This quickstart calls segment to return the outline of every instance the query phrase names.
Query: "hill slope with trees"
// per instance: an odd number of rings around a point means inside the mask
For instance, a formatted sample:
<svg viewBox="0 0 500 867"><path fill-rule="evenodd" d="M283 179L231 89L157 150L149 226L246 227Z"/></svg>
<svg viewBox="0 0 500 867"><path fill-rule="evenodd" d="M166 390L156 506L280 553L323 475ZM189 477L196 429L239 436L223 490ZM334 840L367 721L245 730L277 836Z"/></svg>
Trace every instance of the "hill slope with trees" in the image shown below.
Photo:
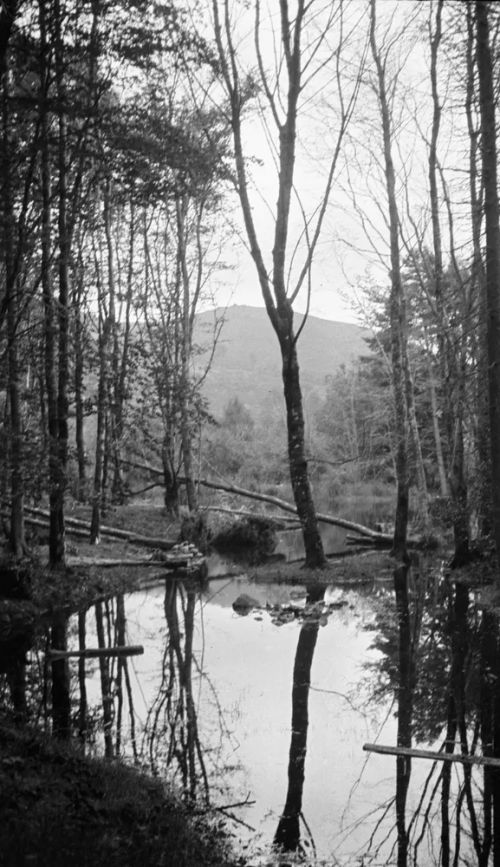
<svg viewBox="0 0 500 867"><path fill-rule="evenodd" d="M237 397L257 421L271 409L276 412L276 403L282 409L282 389L279 347L264 308L235 305L224 312L224 323L219 336L211 366L203 385L203 393L209 404L210 412L218 419L229 401ZM369 351L365 339L368 331L354 324L324 320L310 315L300 339L299 356L305 403L315 404L325 396L329 379L336 374L342 365L346 366ZM194 340L202 347L208 343L204 335L213 331L214 311L198 314ZM198 359L199 366L207 361L206 351ZM218 309L214 315L219 319L223 313ZM301 324L302 316L297 315L297 322Z"/></svg>

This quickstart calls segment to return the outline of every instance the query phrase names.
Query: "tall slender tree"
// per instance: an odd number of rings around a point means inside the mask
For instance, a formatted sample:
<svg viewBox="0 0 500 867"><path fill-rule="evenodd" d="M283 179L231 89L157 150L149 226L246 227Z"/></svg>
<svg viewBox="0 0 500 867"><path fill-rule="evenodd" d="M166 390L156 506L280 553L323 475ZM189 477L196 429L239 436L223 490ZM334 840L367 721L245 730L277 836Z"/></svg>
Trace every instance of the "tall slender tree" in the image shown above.
<svg viewBox="0 0 500 867"><path fill-rule="evenodd" d="M393 158L393 134L390 104L391 86L387 79L387 57L378 45L376 27L376 0L371 0L370 11L370 44L376 71L376 92L379 105L389 222L391 295L390 300L391 356L395 411L396 438L395 459L397 482L397 496L393 550L397 557L405 559L407 555L406 547L409 507L409 423L408 400L408 366L406 301L401 266L400 239L400 221L396 190L396 179Z"/></svg>
<svg viewBox="0 0 500 867"><path fill-rule="evenodd" d="M303 285L310 286L311 268L330 194L342 142L357 96L358 78L352 86L348 96L344 96L340 70L340 59L344 46L343 16L344 3L334 4L323 20L314 2L281 0L279 7L279 35L272 34L276 54L276 75L272 76L264 64L263 33L263 8L260 0L254 4L254 46L258 77L241 74L241 63L231 22L229 3L212 0L213 20L221 75L229 105L229 117L232 129L236 175L235 184L239 196L245 229L259 284L268 315L278 340L282 359L282 378L287 420L289 469L293 493L303 533L307 566L323 567L326 561L317 521L305 450L305 424L298 354L298 339L306 321L297 328L293 305ZM307 88L316 85L329 66L334 72L341 108L336 138L314 226L304 213L304 236L307 242L303 263L293 284L290 277L295 252L291 240L292 202L294 195L298 197L296 170L299 122ZM269 114L271 126L266 126L266 133L273 141L273 151L277 172L277 201L273 216L272 250L267 264L252 207L251 186L244 143L244 108L258 90L263 96L266 107L262 109L264 121ZM331 49L330 40L335 31L336 47Z"/></svg>

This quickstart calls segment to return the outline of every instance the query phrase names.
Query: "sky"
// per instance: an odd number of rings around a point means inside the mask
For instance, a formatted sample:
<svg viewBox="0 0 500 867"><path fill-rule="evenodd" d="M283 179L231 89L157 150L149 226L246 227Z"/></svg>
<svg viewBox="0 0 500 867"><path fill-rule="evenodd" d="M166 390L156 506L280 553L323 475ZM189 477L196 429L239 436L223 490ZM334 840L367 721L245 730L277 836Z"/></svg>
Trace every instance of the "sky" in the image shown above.
<svg viewBox="0 0 500 867"><path fill-rule="evenodd" d="M343 144L318 247L313 262L310 313L325 319L366 324L360 309L363 281L370 280L389 286L388 235L384 213L386 197L381 166L381 134L376 93L367 85L360 90L355 115ZM296 201L291 216L289 250L293 249L303 230L302 210L312 221L321 201L330 159L336 145L340 82L344 102L348 99L359 71L360 59L367 34L368 8L367 0L352 0L346 7L345 31L350 33L339 62L339 78L335 76L336 31L334 27L329 44L313 54L314 38L305 39L303 62L308 74L315 69L310 89L304 88L299 120L295 174ZM412 83L409 93L404 95L406 118L397 130L396 157L402 168L403 184L407 179L406 171L412 172L416 219L420 218L419 187L426 198L425 135L428 71L421 44L415 49L415 33L405 29L418 4L385 0L377 5L381 40L392 30L391 62L396 70L401 64ZM269 112L247 111L243 129L246 155L250 161L251 188L250 195L256 227L267 268L271 268L275 205L277 198L277 173L274 153L277 131ZM236 200L231 215L232 242L224 249L224 259L231 268L217 287L217 303L264 306L254 264L247 249ZM262 0L263 20L268 13L267 23L263 27L262 49L266 67L274 86L279 65L279 38L278 3ZM250 69L257 76L252 24L238 19L235 31L242 75ZM352 183L372 233L372 241L368 240L353 207ZM304 291L294 303L294 309L304 313L307 301ZM329 0L323 4L318 0L316 7L323 16L334 7ZM320 33L324 18L312 21L312 33ZM299 247L295 260L298 271L303 260L303 250ZM249 3L248 14L253 17L256 3ZM373 239L378 247L377 253L369 249Z"/></svg>
<svg viewBox="0 0 500 867"><path fill-rule="evenodd" d="M358 34L359 21L363 22L362 31L366 38L366 0L355 0L349 6L344 26L352 30L339 81L335 77L335 53L338 47L338 28L333 27L327 42L315 50L325 17L333 7L331 3L316 3L314 8L320 10L320 17L313 19L304 39L303 62L304 74L311 82L304 89L299 114L295 175L295 193L290 222L289 252L298 244L291 269L300 272L306 248L299 241L304 225L303 213L311 220L309 232L314 231L315 215L322 200L331 158L337 143L338 125L336 121L340 80L346 102L355 88L356 70L363 43ZM322 231L313 262L310 314L335 321L360 322L359 313L356 309L356 287L365 277L371 263L362 249L367 246L349 213L350 203L341 182L343 156L341 152L337 171L338 181L334 183ZM275 148L278 134L265 99L260 96L261 111L256 111L256 103L244 116L243 132L251 182L250 196L258 235L266 266L271 269L275 210L278 192ZM231 242L225 245L224 260L231 267L217 287L217 303L264 306L254 264L247 247L237 201L231 209ZM262 53L270 81L274 85L279 75L279 33L278 4L262 0ZM254 49L253 18L255 3L248 6L248 21L239 18L234 26L242 78L249 69L258 78ZM303 290L294 303L294 310L305 312L308 294Z"/></svg>
<svg viewBox="0 0 500 867"><path fill-rule="evenodd" d="M352 276L350 280L346 275L345 268L339 258L332 243L329 261L318 262L313 269L313 288L309 314L332 321L360 323L359 313L355 310L355 299L356 267L361 277L367 264L361 255L349 254L349 266ZM222 306L241 305L263 308L264 304L258 282L254 264L248 251L242 245L228 258L232 269L230 275L226 276L225 285L219 288L217 294L217 303ZM301 313L305 312L305 298L300 297L294 305L294 309Z"/></svg>

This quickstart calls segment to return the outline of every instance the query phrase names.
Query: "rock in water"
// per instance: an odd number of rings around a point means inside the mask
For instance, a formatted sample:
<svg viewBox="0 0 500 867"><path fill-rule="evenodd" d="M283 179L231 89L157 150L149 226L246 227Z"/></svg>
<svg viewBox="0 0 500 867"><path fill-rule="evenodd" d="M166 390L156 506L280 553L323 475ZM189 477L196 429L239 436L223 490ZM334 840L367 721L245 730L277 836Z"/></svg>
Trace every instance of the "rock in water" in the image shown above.
<svg viewBox="0 0 500 867"><path fill-rule="evenodd" d="M252 610L261 608L260 602L247 594L244 593L239 595L233 603L233 610L238 614L242 616L248 615Z"/></svg>

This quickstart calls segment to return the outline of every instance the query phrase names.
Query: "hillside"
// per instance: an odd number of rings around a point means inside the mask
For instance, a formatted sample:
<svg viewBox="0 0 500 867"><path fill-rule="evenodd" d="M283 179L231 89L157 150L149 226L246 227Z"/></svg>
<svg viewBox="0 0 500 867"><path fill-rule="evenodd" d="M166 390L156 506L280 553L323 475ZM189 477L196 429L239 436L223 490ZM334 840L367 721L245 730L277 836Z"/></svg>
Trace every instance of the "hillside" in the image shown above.
<svg viewBox="0 0 500 867"><path fill-rule="evenodd" d="M211 368L202 388L213 413L218 418L229 400L237 396L257 419L283 405L280 355L278 343L265 309L246 306L232 306L225 311L223 324ZM342 364L347 364L368 351L363 338L367 331L356 325L326 320L310 316L299 340L299 359L303 392L307 410L324 396L328 377L334 374ZM213 332L214 310L197 316L195 340L200 346L207 345ZM200 366L206 358L205 352L199 362Z"/></svg>

